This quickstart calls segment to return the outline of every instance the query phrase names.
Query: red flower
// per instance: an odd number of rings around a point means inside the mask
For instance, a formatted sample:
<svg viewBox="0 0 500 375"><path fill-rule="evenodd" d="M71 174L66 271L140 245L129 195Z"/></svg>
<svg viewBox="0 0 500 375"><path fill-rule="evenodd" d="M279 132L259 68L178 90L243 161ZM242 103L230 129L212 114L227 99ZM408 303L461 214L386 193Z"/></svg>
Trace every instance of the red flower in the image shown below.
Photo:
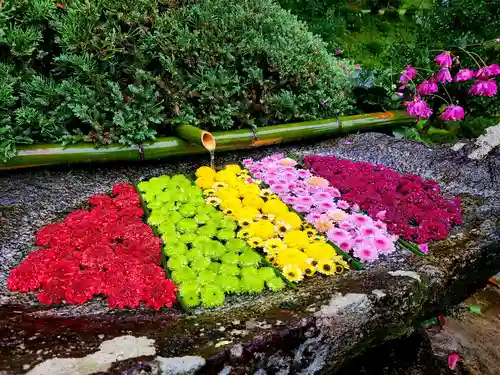
<svg viewBox="0 0 500 375"><path fill-rule="evenodd" d="M82 304L99 294L108 296L109 306L115 308L137 308L143 303L147 306L158 309L164 306L170 307L175 301L176 287L171 280L166 280L163 269L158 266L161 262L161 240L153 235L152 229L141 221L143 211L140 205L140 200L133 186L126 184L117 184L113 189L114 198L104 195L97 195L90 198L89 203L94 207L90 210L77 210L67 216L64 223L50 224L38 232L36 243L40 246L50 246L50 248L31 252L20 265L12 270L7 283L9 289L24 292L39 290L38 296L39 302L50 305L64 302L70 304Z"/></svg>

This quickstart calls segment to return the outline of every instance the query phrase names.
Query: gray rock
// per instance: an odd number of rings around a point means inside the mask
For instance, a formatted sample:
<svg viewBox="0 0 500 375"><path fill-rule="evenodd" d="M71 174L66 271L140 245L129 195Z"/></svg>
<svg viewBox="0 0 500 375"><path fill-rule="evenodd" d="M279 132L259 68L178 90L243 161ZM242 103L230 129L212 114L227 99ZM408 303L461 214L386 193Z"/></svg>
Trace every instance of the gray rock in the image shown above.
<svg viewBox="0 0 500 375"><path fill-rule="evenodd" d="M190 173L209 159L196 157L175 161L127 165L57 167L4 173L0 177L0 313L0 368L17 373L23 373L23 364L32 366L54 357L83 357L99 350L98 334L111 338L126 334L154 339L158 356L165 358L192 356L205 358L206 362L200 373L218 373L230 365L232 374L251 374L260 370L275 374L298 373L317 374L336 369L341 362L380 342L412 332L415 323L463 300L500 268L500 155L494 152L480 161L468 159L466 147L458 152L445 147L431 147L374 133L367 133L309 145L270 148L215 156L217 165L240 161L246 157L260 158L278 151L291 151L300 156L310 153L328 154L350 159L382 163L399 171L417 174L437 180L446 196L462 196L464 224L454 229L447 240L431 244L431 255L423 257L401 250L358 271L349 272L338 278L313 278L302 283L298 289L229 299L225 307L210 311L198 310L190 317L177 310L154 312L144 310L111 312L104 301L98 299L82 306L62 306L56 309L47 309L38 305L32 296L7 292L5 282L11 269L16 266L33 247L34 236L39 229L81 206L90 195L109 191L114 182L131 182L161 174ZM113 373L126 373L139 361L157 369L154 356L116 362L109 371ZM375 294L374 290L384 291L385 297ZM17 348L22 342L27 346L23 351Z"/></svg>

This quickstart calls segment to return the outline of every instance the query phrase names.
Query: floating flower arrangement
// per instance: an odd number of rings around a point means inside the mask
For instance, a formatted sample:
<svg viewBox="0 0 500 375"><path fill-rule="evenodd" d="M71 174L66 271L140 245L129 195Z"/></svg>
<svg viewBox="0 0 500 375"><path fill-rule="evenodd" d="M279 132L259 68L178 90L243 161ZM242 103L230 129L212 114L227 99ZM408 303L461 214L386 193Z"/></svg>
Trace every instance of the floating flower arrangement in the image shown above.
<svg viewBox="0 0 500 375"><path fill-rule="evenodd" d="M77 210L66 216L64 222L47 225L38 232L36 239L36 245L42 248L31 252L20 265L13 269L8 279L8 288L13 291L28 292L37 292L38 300L45 304L83 304L98 295L106 296L110 308L137 308L142 304L149 308L157 310L163 307L171 307L176 300L175 293L177 288L171 280L166 279L164 271L159 265L161 261L160 239L154 236L151 228L141 220L144 211L140 207L140 199L134 187L128 184L118 184L113 187L112 195L95 195L87 201L93 207L89 210Z"/></svg>
<svg viewBox="0 0 500 375"><path fill-rule="evenodd" d="M440 188L434 180L423 180L420 176L407 174L401 175L397 172L385 166L366 162L354 162L347 160L338 159L332 156L306 156L305 161L307 166L313 169L315 173L323 177L340 190L343 199L351 204L356 204L372 217L380 219L386 224L390 232L401 237L406 240L419 244L420 251L428 252L427 242L431 240L443 240L454 225L462 224L461 205L459 196L452 200L444 198L439 192Z"/></svg>
<svg viewBox="0 0 500 375"><path fill-rule="evenodd" d="M251 159L244 160L243 164L255 178L261 179L269 186L271 191L278 195L285 203L289 204L298 212L304 215L308 223L312 224L317 231L326 233L328 239L345 252L353 255L363 261L374 261L381 255L392 253L395 249L395 243L398 238L389 234L384 223L359 212L359 207L350 204L342 198L339 190L331 186L327 180L313 174L308 170L298 168L296 161L281 154L277 154L256 162Z"/></svg>
<svg viewBox="0 0 500 375"><path fill-rule="evenodd" d="M164 251L168 257L167 265L173 279L179 286L179 290L182 301L187 307L195 307L199 305L209 308L224 305L226 294L259 293L266 287L273 291L281 290L286 285L274 268L264 266L262 256L248 246L246 241L236 236L237 225L234 221L205 201L202 190L182 175L156 177L138 184L144 200L151 211L148 222L157 228L165 243ZM204 167L199 170L206 174L210 168Z"/></svg>
<svg viewBox="0 0 500 375"><path fill-rule="evenodd" d="M248 171L242 169L237 165L228 165L222 170L216 172L210 168L206 167L199 168L196 173L197 179L195 184L202 189L207 203L218 208L237 223L237 237L246 241L250 247L265 252L267 260L281 270L283 274L289 281L298 282L307 277L313 276L316 272L326 275L340 274L350 267L329 243L311 226L304 222L298 214L290 210L286 204L275 194L270 190L259 187L260 181L252 179Z"/></svg>

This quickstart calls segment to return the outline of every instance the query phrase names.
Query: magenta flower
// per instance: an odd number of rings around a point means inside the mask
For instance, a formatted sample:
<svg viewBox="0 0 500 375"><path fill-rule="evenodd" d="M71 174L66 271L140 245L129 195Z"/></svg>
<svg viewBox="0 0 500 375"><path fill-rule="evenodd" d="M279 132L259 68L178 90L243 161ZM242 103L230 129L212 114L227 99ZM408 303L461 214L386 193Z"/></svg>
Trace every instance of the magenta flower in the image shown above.
<svg viewBox="0 0 500 375"><path fill-rule="evenodd" d="M438 87L436 83L434 81L430 80L425 80L417 86L417 91L419 95L429 95L438 92Z"/></svg>
<svg viewBox="0 0 500 375"><path fill-rule="evenodd" d="M492 65L485 67L479 69L476 75L477 78L481 79L486 80L489 78L494 77L500 74L500 66L497 64L492 64Z"/></svg>
<svg viewBox="0 0 500 375"><path fill-rule="evenodd" d="M486 96L491 97L497 94L497 85L496 81L492 80L485 81L481 80L476 80L472 86L469 91L469 94L480 96Z"/></svg>
<svg viewBox="0 0 500 375"><path fill-rule="evenodd" d="M437 56L435 58L436 63L437 63L443 68L451 68L452 64L452 57L450 52L448 51L444 51L444 52Z"/></svg>
<svg viewBox="0 0 500 375"><path fill-rule="evenodd" d="M438 72L436 77L438 81L444 84L447 83L452 82L452 77L449 70L445 68L443 68Z"/></svg>
<svg viewBox="0 0 500 375"><path fill-rule="evenodd" d="M339 49L338 49L335 51L336 55L339 55L343 52Z"/></svg>
<svg viewBox="0 0 500 375"><path fill-rule="evenodd" d="M447 107L440 116L440 118L444 121L456 121L460 120L464 118L464 109L460 106L453 106L453 105Z"/></svg>
<svg viewBox="0 0 500 375"><path fill-rule="evenodd" d="M471 69L467 68L459 71L456 75L454 79L455 82L461 82L470 80L475 77L475 73Z"/></svg>
<svg viewBox="0 0 500 375"><path fill-rule="evenodd" d="M411 80L416 78L416 74L417 70L410 65L408 65L403 71L401 76L400 77L400 82L403 83L407 83Z"/></svg>
<svg viewBox="0 0 500 375"><path fill-rule="evenodd" d="M420 251L421 251L426 254L430 251L429 250L428 244L419 244L418 246Z"/></svg>
<svg viewBox="0 0 500 375"><path fill-rule="evenodd" d="M425 119L430 117L432 113L432 110L428 107L426 102L422 100L419 96L415 96L414 100L410 102L407 102L407 111L409 115L417 118L418 119Z"/></svg>
<svg viewBox="0 0 500 375"><path fill-rule="evenodd" d="M495 42L500 44L500 38L496 38L498 39L495 39Z"/></svg>

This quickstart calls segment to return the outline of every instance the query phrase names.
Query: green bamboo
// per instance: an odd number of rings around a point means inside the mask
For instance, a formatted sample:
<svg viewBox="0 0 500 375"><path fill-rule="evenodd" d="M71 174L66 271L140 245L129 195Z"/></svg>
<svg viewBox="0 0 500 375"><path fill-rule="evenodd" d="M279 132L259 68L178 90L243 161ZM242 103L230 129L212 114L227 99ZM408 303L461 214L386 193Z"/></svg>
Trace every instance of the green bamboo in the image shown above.
<svg viewBox="0 0 500 375"><path fill-rule="evenodd" d="M180 125L175 127L174 132L178 137L186 141L191 144L197 145L211 151L215 150L216 146L215 140L211 133L208 132L192 125L184 124L186 125Z"/></svg>
<svg viewBox="0 0 500 375"><path fill-rule="evenodd" d="M411 242L405 240L401 238L399 238L398 241L399 244L403 247L411 251L417 255L422 256L426 256L426 254L419 249L417 245Z"/></svg>
<svg viewBox="0 0 500 375"><path fill-rule="evenodd" d="M85 143L64 147L53 144L41 144L19 147L18 155L0 166L0 170L8 170L22 168L60 164L124 161L133 161L152 160L189 155L204 154L208 150L195 140L201 134L199 130L195 131L192 126L179 126L177 132L183 139L176 137L160 138L154 141L138 146L131 146L113 145L96 148L91 144ZM249 129L244 129L211 133L216 143L216 151L229 151L259 147L290 142L296 142L314 139L324 139L334 135L414 123L414 119L402 111L396 111L343 117L336 119L322 120L262 127L253 132Z"/></svg>

